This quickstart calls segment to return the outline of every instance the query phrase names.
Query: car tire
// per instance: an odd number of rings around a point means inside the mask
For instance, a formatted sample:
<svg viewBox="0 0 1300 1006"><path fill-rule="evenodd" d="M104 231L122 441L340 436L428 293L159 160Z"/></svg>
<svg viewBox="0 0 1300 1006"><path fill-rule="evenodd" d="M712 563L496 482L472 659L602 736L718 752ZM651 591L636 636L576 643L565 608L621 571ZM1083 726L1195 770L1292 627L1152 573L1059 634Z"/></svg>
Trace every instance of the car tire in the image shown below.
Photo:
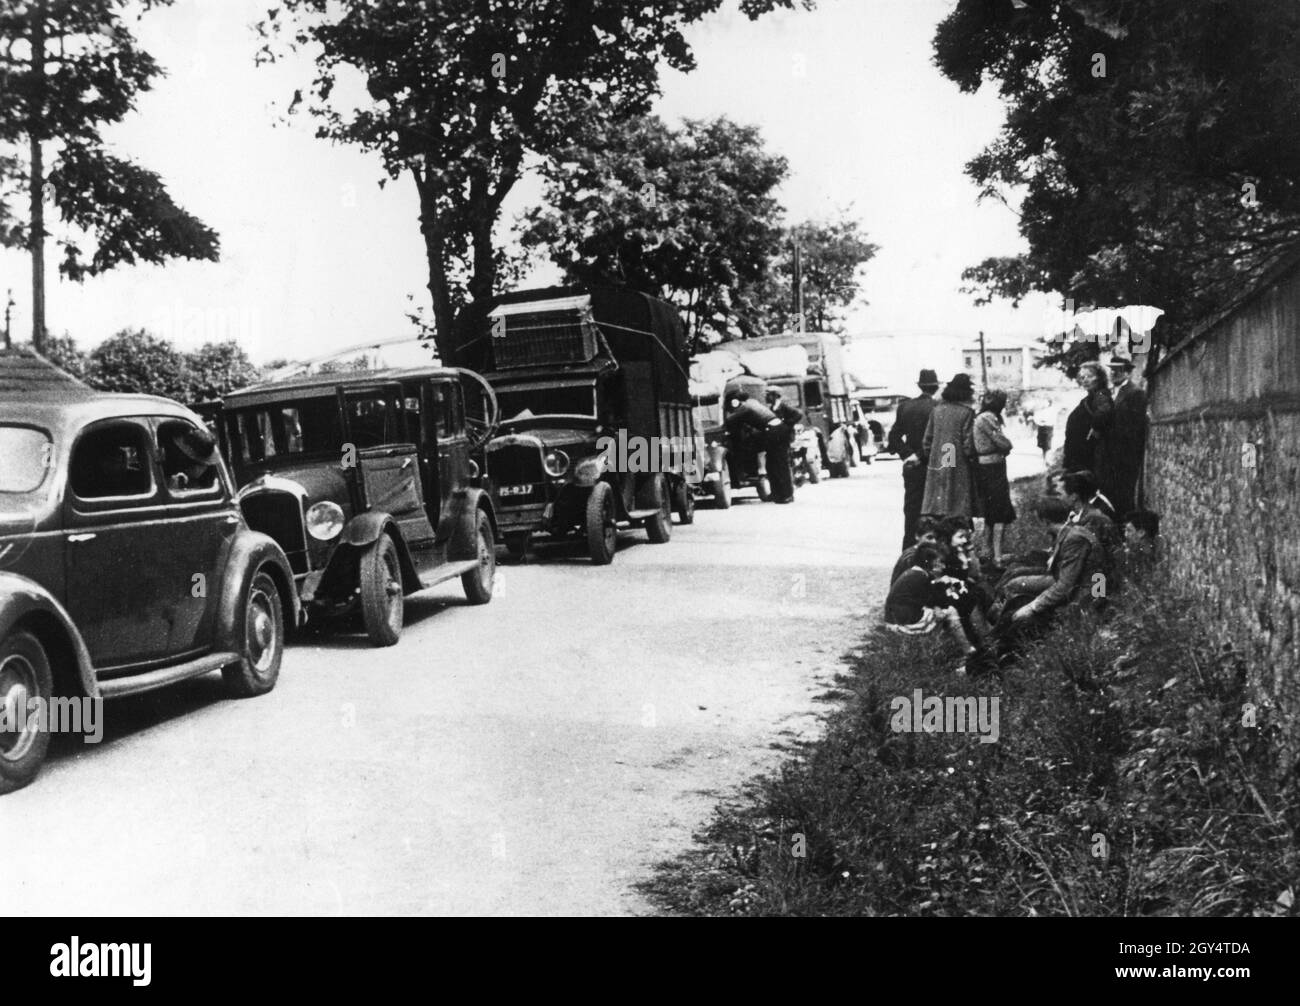
<svg viewBox="0 0 1300 1006"><path fill-rule="evenodd" d="M495 542L489 517L483 510L477 510L476 528L475 532L478 551L478 564L474 569L462 574L462 584L467 598L471 604L486 604L492 599L495 574Z"/></svg>
<svg viewBox="0 0 1300 1006"><path fill-rule="evenodd" d="M286 633L282 603L277 586L270 574L260 570L252 578L244 599L244 647L240 662L223 668L222 675L228 692L236 697L250 697L267 693L274 688L277 681L284 650Z"/></svg>
<svg viewBox="0 0 1300 1006"><path fill-rule="evenodd" d="M42 698L48 711L52 695L53 679L48 657L40 641L30 633L21 630L13 632L0 643L0 707L6 715L5 732L0 734L0 794L14 791L27 785L37 776L48 751L50 735L39 719L34 722L25 718L22 732L9 729L8 717L14 715L21 702L24 714L30 709L29 703L32 698Z"/></svg>
<svg viewBox="0 0 1300 1006"><path fill-rule="evenodd" d="M593 565L606 565L612 562L617 544L617 530L615 519L613 492L609 483L599 482L594 485L587 501L586 510L585 529L589 554Z"/></svg>
<svg viewBox="0 0 1300 1006"><path fill-rule="evenodd" d="M508 554L516 561L523 562L527 557L531 543L531 531L513 531L505 533L504 540Z"/></svg>
<svg viewBox="0 0 1300 1006"><path fill-rule="evenodd" d="M694 493L691 486L683 480L679 486L678 495L678 504L676 510L679 524L684 525L693 524L695 517L695 502Z"/></svg>
<svg viewBox="0 0 1300 1006"><path fill-rule="evenodd" d="M768 477L764 476L759 478L756 484L756 489L759 500L765 502L771 500L771 487Z"/></svg>
<svg viewBox="0 0 1300 1006"><path fill-rule="evenodd" d="M718 509L729 509L731 505L731 477L728 465L724 462L717 481L712 484L713 506Z"/></svg>
<svg viewBox="0 0 1300 1006"><path fill-rule="evenodd" d="M666 543L671 539L672 525L671 495L666 482L662 477L658 479L656 495L660 510L653 516L646 519L644 525L647 532L648 539L651 543L660 544Z"/></svg>
<svg viewBox="0 0 1300 1006"><path fill-rule="evenodd" d="M404 598L398 553L392 538L386 534L382 535L362 553L359 574L363 623L371 643L376 646L390 646L397 643L402 631L404 616Z"/></svg>

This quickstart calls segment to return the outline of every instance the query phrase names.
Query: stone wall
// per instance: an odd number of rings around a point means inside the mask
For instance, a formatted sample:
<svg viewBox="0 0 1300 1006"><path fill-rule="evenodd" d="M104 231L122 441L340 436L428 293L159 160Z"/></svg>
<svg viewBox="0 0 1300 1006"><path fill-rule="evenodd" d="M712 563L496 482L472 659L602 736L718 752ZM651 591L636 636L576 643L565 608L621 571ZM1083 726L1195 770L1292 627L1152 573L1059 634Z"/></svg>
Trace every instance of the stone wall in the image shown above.
<svg viewBox="0 0 1300 1006"><path fill-rule="evenodd" d="M1145 499L1158 512L1175 582L1196 592L1205 615L1246 657L1253 689L1289 736L1292 755L1300 751L1300 262L1293 260L1245 295L1235 306L1194 333L1157 365L1147 380L1152 421L1146 458Z"/></svg>

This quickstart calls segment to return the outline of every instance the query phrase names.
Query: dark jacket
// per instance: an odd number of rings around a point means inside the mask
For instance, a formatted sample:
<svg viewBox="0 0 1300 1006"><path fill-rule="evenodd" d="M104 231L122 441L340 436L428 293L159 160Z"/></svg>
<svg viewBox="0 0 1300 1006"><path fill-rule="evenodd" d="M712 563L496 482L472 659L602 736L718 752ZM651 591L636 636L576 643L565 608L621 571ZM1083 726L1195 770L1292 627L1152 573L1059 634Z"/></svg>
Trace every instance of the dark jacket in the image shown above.
<svg viewBox="0 0 1300 1006"><path fill-rule="evenodd" d="M1085 523L1067 523L1058 534L1048 561L1048 571L1053 577L1053 584L1030 603L1034 614L1046 613L1064 606L1072 601L1087 605L1104 598L1105 594L1094 597L1093 589L1095 584L1101 584L1107 592L1111 586L1106 579L1110 573L1110 562L1104 546L1092 528Z"/></svg>
<svg viewBox="0 0 1300 1006"><path fill-rule="evenodd" d="M903 572L891 586L885 604L884 618L887 623L897 625L911 625L922 619L925 608L939 606L936 602L941 601L941 592L936 589L928 573L918 567L912 567Z"/></svg>
<svg viewBox="0 0 1300 1006"><path fill-rule="evenodd" d="M901 460L905 460L910 456L921 456L923 438L930 415L937 403L933 397L926 394L902 402L898 407L895 421L890 431L887 446L888 452L896 454Z"/></svg>
<svg viewBox="0 0 1300 1006"><path fill-rule="evenodd" d="M773 419L777 418L776 414L764 404L750 398L741 402L737 408L728 413L725 419L725 424L728 429L733 432L740 427L746 426L760 430L766 429Z"/></svg>

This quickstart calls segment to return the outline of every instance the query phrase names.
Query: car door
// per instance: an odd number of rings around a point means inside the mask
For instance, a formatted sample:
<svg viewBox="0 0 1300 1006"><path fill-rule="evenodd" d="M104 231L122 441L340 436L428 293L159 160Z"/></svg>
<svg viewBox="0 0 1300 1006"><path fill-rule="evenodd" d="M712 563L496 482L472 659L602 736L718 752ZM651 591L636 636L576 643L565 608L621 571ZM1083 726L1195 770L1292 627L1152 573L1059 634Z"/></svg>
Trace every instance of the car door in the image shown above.
<svg viewBox="0 0 1300 1006"><path fill-rule="evenodd" d="M172 618L180 599L190 591L190 582L177 568L175 558L160 549L160 537L168 519L154 455L153 428L146 417L106 419L83 428L72 445L64 507L65 561L65 605L80 630L94 664L98 669L162 659L168 652Z"/></svg>
<svg viewBox="0 0 1300 1006"><path fill-rule="evenodd" d="M172 567L166 575L170 582L189 583L189 589L170 599L168 656L178 657L211 647L215 634L227 556L241 522L225 469L215 457L213 464L199 465L183 453L183 446L202 434L187 418L156 418L153 424L157 457L161 465L164 506L153 540L161 564Z"/></svg>
<svg viewBox="0 0 1300 1006"><path fill-rule="evenodd" d="M464 421L464 411L461 386L456 381L432 381L430 387L431 401L430 405L437 457L436 463L437 481L438 516L435 522L441 539L451 533L451 525L443 520L448 513L452 494L462 486L461 482L469 460L469 442Z"/></svg>

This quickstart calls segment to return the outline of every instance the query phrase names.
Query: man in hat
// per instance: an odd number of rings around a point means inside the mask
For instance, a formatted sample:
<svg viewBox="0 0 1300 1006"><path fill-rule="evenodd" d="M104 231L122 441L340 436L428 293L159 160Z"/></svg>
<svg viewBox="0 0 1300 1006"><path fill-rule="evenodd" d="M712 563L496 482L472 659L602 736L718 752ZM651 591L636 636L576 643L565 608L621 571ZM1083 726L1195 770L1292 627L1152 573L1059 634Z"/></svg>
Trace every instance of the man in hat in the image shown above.
<svg viewBox="0 0 1300 1006"><path fill-rule="evenodd" d="M1135 365L1130 359L1115 354L1108 363L1114 400L1114 417L1110 443L1111 461L1114 474L1113 497L1111 501L1118 514L1126 514L1138 506L1138 485L1142 472L1147 433L1147 399L1144 391L1134 385L1131 379Z"/></svg>
<svg viewBox="0 0 1300 1006"><path fill-rule="evenodd" d="M921 369L917 383L922 395L899 404L895 421L889 434L887 450L897 455L903 463L902 474L904 486L904 519L903 550L915 543L917 524L920 518L926 480L926 467L922 460L922 442L929 419L935 405L934 395L940 386L937 375L933 369Z"/></svg>
<svg viewBox="0 0 1300 1006"><path fill-rule="evenodd" d="M211 486L218 462L218 453L215 440L207 430L186 426L179 426L169 435L164 434L164 464L168 487L172 491L194 490Z"/></svg>

